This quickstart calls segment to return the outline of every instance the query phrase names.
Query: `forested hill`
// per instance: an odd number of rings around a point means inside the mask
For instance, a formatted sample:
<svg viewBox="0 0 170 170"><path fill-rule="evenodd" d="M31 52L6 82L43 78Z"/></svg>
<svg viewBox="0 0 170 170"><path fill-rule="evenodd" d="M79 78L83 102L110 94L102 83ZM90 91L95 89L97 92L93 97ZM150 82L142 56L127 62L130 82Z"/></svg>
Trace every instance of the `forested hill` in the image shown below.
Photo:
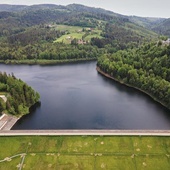
<svg viewBox="0 0 170 170"><path fill-rule="evenodd" d="M0 4L0 11L6 11L11 12L20 11L28 7L25 5L12 5L4 4Z"/></svg>
<svg viewBox="0 0 170 170"><path fill-rule="evenodd" d="M12 75L8 75L5 73L0 72L0 94L4 94L7 98L7 100L5 103L0 97L0 114L2 111L4 112L15 115L19 115L28 114L29 112L29 108L33 105L38 102L40 97L38 93L36 92L29 86L21 80L16 78L12 73Z"/></svg>
<svg viewBox="0 0 170 170"><path fill-rule="evenodd" d="M89 13L107 15L118 17L122 17L127 19L133 23L142 26L146 28L154 31L160 34L165 35L170 37L169 24L170 26L170 19L160 18L147 17L131 16L127 16L112 12L112 11L105 10L101 8L97 8L89 7L83 5L77 4L71 4L66 6L50 4L44 4L28 6L24 5L14 5L0 4L0 12L4 11L9 12L20 12L25 11L29 12L39 10L55 10L55 13L57 9L58 10L61 12L77 12L83 13L81 12ZM53 18L47 18L51 20Z"/></svg>
<svg viewBox="0 0 170 170"><path fill-rule="evenodd" d="M146 41L156 39L160 36L152 31L131 21L128 17L105 10L104 9L88 7L81 5L74 4L65 6L46 4L41 5L25 6L0 5L0 58L1 62L10 63L8 62L14 61L17 63L22 60L29 62L36 63L41 60L41 63L46 63L45 60L66 61L84 60L95 59L104 52L114 52L128 48L136 47Z"/></svg>
<svg viewBox="0 0 170 170"><path fill-rule="evenodd" d="M114 15L119 15L121 14L117 14L111 11L105 10L101 8L88 7L80 4L72 4L65 6L61 5L47 4L31 5L32 6L22 5L14 5L0 4L0 11L15 12L17 12L27 10L27 11L30 10L34 10L51 9L49 10L55 9L59 9L71 11L83 12L98 13L102 13L107 15L111 15L116 14Z"/></svg>
<svg viewBox="0 0 170 170"><path fill-rule="evenodd" d="M158 43L151 43L143 45L139 48L120 51L111 55L104 55L98 59L98 67L103 71L108 74L112 77L123 83L139 89L149 94L156 100L160 102L164 105L170 109L170 45L165 45L160 42Z"/></svg>
<svg viewBox="0 0 170 170"><path fill-rule="evenodd" d="M155 31L160 34L165 35L169 37L170 37L170 18L165 20L164 20L160 23L156 25L153 29Z"/></svg>
<svg viewBox="0 0 170 170"><path fill-rule="evenodd" d="M164 35L170 37L170 18L167 19L163 18L148 18L150 17L146 18L142 17L131 16L129 17L128 17L131 22L132 20L132 22L142 26L156 32L161 35Z"/></svg>

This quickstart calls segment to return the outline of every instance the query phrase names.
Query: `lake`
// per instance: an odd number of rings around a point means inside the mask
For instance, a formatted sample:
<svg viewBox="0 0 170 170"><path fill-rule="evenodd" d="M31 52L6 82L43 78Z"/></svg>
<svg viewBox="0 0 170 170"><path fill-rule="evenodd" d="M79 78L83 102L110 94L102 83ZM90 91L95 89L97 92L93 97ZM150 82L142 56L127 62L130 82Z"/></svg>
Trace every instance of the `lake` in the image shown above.
<svg viewBox="0 0 170 170"><path fill-rule="evenodd" d="M21 79L31 86L41 94L41 104L35 108L33 108L30 114L23 117L14 125L13 129L126 129L161 129L170 129L170 111L156 102L146 95L134 89L122 85L99 74L96 70L96 62L88 62L57 65L50 66L28 65L10 65L0 64L0 71L9 73L13 72L16 77Z"/></svg>

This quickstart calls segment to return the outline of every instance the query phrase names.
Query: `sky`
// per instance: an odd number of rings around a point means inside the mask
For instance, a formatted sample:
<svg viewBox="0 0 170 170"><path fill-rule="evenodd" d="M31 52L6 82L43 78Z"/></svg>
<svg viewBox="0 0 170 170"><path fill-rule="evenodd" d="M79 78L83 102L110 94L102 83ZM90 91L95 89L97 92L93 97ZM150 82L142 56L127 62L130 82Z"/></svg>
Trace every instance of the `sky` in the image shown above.
<svg viewBox="0 0 170 170"><path fill-rule="evenodd" d="M79 4L81 4L92 7L98 7L103 8L107 10L110 10L117 13L125 15L133 15L145 17L153 17L170 18L170 0L25 0L27 1L21 0L0 0L0 4L11 4L24 5L43 4L49 4L66 5L74 3Z"/></svg>

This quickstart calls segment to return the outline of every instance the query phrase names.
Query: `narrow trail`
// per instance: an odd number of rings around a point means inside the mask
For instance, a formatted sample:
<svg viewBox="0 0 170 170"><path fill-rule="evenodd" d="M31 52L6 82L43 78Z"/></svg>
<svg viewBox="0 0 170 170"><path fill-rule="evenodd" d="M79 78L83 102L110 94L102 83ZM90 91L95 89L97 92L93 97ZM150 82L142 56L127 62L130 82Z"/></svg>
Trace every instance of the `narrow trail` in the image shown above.
<svg viewBox="0 0 170 170"><path fill-rule="evenodd" d="M22 156L23 155L27 153L19 153L21 154L14 155L10 157L7 157L2 160L0 160L0 163L5 162L11 160L16 157Z"/></svg>

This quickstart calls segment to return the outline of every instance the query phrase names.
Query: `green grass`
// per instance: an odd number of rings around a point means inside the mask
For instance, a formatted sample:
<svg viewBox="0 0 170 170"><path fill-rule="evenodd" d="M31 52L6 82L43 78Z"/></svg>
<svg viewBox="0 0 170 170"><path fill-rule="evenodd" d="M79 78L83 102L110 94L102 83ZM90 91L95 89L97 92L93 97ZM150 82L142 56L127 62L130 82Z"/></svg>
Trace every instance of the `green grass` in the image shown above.
<svg viewBox="0 0 170 170"><path fill-rule="evenodd" d="M75 26L61 25L57 25L55 26L56 30L64 31L73 32L75 32L83 29L82 28L82 27Z"/></svg>
<svg viewBox="0 0 170 170"><path fill-rule="evenodd" d="M86 34L86 32L82 32L83 28L83 27L74 26L62 25L57 25L54 27L58 30L62 31L66 31L66 34L61 36L61 37L56 39L54 42L58 42L61 43L61 42L66 44L70 44L72 42L70 41L74 39L74 38L78 39L82 39L82 36ZM102 38L104 37L100 36L100 34L102 31L96 28L97 29L95 29L88 33L90 34L86 36L84 40L87 41L91 41L91 38L95 38L94 37L98 38ZM87 29L89 28L84 28Z"/></svg>
<svg viewBox="0 0 170 170"><path fill-rule="evenodd" d="M83 37L84 33L69 33L71 34L67 34L62 36L55 41L53 42L62 42L66 44L70 44L72 42L70 41L76 38L77 39L82 39L82 35Z"/></svg>
<svg viewBox="0 0 170 170"><path fill-rule="evenodd" d="M17 154L26 152L26 148L29 140L27 137L23 138L25 139L21 141L20 137L0 137L0 160L5 158L8 157L12 156Z"/></svg>
<svg viewBox="0 0 170 170"><path fill-rule="evenodd" d="M132 137L121 137L117 138L109 137L99 137L101 138L97 138L96 143L96 152L107 153L132 153L133 151L132 143L131 138Z"/></svg>
<svg viewBox="0 0 170 170"><path fill-rule="evenodd" d="M0 170L17 170L18 168L17 167L19 163L20 165L21 158L19 157L15 157L17 158L13 158L11 161L1 162L0 165Z"/></svg>
<svg viewBox="0 0 170 170"><path fill-rule="evenodd" d="M100 157L97 157L96 160L96 166L95 164L96 168L94 169L100 170L104 169L111 170L135 170L135 164L133 160L129 155L129 157L127 156L104 156Z"/></svg>
<svg viewBox="0 0 170 170"><path fill-rule="evenodd" d="M2 92L1 90L0 95L5 95L5 96L9 94L10 93L4 92Z"/></svg>
<svg viewBox="0 0 170 170"><path fill-rule="evenodd" d="M23 136L19 137L0 137L0 170L5 170L18 169L17 166L22 162L22 158L20 154L26 154L22 169L27 170L45 170L66 170L96 170L109 169L132 170L170 170L170 137L146 137L116 136L110 137L112 136ZM12 156L16 156L8 160L4 160L5 158L9 158Z"/></svg>

